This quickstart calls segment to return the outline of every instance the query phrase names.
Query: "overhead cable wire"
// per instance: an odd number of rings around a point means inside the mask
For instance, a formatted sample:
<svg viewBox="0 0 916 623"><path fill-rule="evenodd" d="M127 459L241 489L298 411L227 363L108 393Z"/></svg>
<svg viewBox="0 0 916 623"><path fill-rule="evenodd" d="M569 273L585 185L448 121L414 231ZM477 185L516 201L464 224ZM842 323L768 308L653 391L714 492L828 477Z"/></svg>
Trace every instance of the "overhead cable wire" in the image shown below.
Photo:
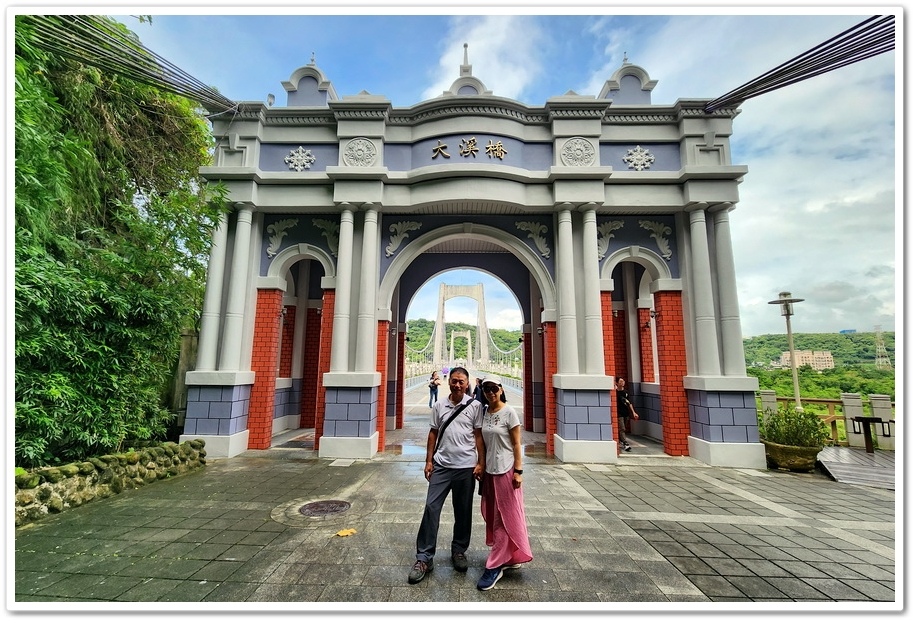
<svg viewBox="0 0 916 623"><path fill-rule="evenodd" d="M816 46L718 98L710 101L704 106L704 112L710 113L721 108L736 105L751 98L851 64L893 50L895 46L895 17L876 15Z"/></svg>
<svg viewBox="0 0 916 623"><path fill-rule="evenodd" d="M36 45L48 51L131 79L195 101L212 112L224 112L237 109L237 103L204 84L172 63L142 45L138 40L115 28L102 17L89 15L31 15L22 17L34 28Z"/></svg>

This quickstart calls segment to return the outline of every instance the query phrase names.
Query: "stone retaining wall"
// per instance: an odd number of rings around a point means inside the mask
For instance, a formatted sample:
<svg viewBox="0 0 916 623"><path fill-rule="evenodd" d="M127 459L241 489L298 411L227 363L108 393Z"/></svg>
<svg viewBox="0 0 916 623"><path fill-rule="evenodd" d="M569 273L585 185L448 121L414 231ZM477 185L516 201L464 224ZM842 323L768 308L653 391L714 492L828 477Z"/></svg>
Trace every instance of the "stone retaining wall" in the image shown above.
<svg viewBox="0 0 916 623"><path fill-rule="evenodd" d="M59 513L95 500L107 498L120 493L126 489L134 489L161 479L177 476L202 467L206 464L205 442L200 438L181 443L169 442L142 447L123 453L91 458L85 461L56 467L42 467L15 476L15 526L19 526L42 518L52 513Z"/></svg>

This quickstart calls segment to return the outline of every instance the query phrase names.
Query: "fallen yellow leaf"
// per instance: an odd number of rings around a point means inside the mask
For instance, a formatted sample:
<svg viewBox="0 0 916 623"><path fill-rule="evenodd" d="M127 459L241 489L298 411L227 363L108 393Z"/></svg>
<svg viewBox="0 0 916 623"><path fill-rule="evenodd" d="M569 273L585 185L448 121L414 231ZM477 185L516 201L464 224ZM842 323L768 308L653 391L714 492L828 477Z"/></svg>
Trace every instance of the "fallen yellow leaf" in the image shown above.
<svg viewBox="0 0 916 623"><path fill-rule="evenodd" d="M344 529L337 532L336 535L337 536L343 537L350 536L356 533L356 530L351 528L347 528L349 529Z"/></svg>

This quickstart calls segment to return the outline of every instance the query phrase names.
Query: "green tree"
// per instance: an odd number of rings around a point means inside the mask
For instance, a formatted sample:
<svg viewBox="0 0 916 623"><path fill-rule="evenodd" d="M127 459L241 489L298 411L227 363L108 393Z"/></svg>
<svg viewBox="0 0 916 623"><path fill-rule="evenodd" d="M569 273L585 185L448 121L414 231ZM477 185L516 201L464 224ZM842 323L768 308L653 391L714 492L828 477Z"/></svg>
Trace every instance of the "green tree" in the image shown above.
<svg viewBox="0 0 916 623"><path fill-rule="evenodd" d="M199 167L210 162L211 137L205 119L192 102L109 71L103 71L44 51L37 43L32 16L16 17L15 36L15 462L26 467L64 462L119 449L125 440L162 438L172 417L163 407L163 397L177 356L181 330L193 324L202 298L209 234L224 209L222 189L205 186L199 176ZM128 30L113 20L106 20L130 38Z"/></svg>

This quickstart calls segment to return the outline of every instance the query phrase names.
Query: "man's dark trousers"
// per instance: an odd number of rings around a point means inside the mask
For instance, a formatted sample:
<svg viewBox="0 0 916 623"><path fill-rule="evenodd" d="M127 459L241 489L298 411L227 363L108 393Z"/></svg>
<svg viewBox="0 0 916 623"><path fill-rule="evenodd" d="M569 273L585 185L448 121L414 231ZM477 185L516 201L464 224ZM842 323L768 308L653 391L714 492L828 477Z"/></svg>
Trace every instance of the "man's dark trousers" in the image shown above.
<svg viewBox="0 0 916 623"><path fill-rule="evenodd" d="M455 520L451 550L452 554L465 552L470 544L472 522L471 517L476 482L473 475L473 468L452 469L443 467L434 462L434 468L429 482L426 503L417 538L417 560L430 563L435 555L441 512L446 498L451 491L453 509Z"/></svg>

